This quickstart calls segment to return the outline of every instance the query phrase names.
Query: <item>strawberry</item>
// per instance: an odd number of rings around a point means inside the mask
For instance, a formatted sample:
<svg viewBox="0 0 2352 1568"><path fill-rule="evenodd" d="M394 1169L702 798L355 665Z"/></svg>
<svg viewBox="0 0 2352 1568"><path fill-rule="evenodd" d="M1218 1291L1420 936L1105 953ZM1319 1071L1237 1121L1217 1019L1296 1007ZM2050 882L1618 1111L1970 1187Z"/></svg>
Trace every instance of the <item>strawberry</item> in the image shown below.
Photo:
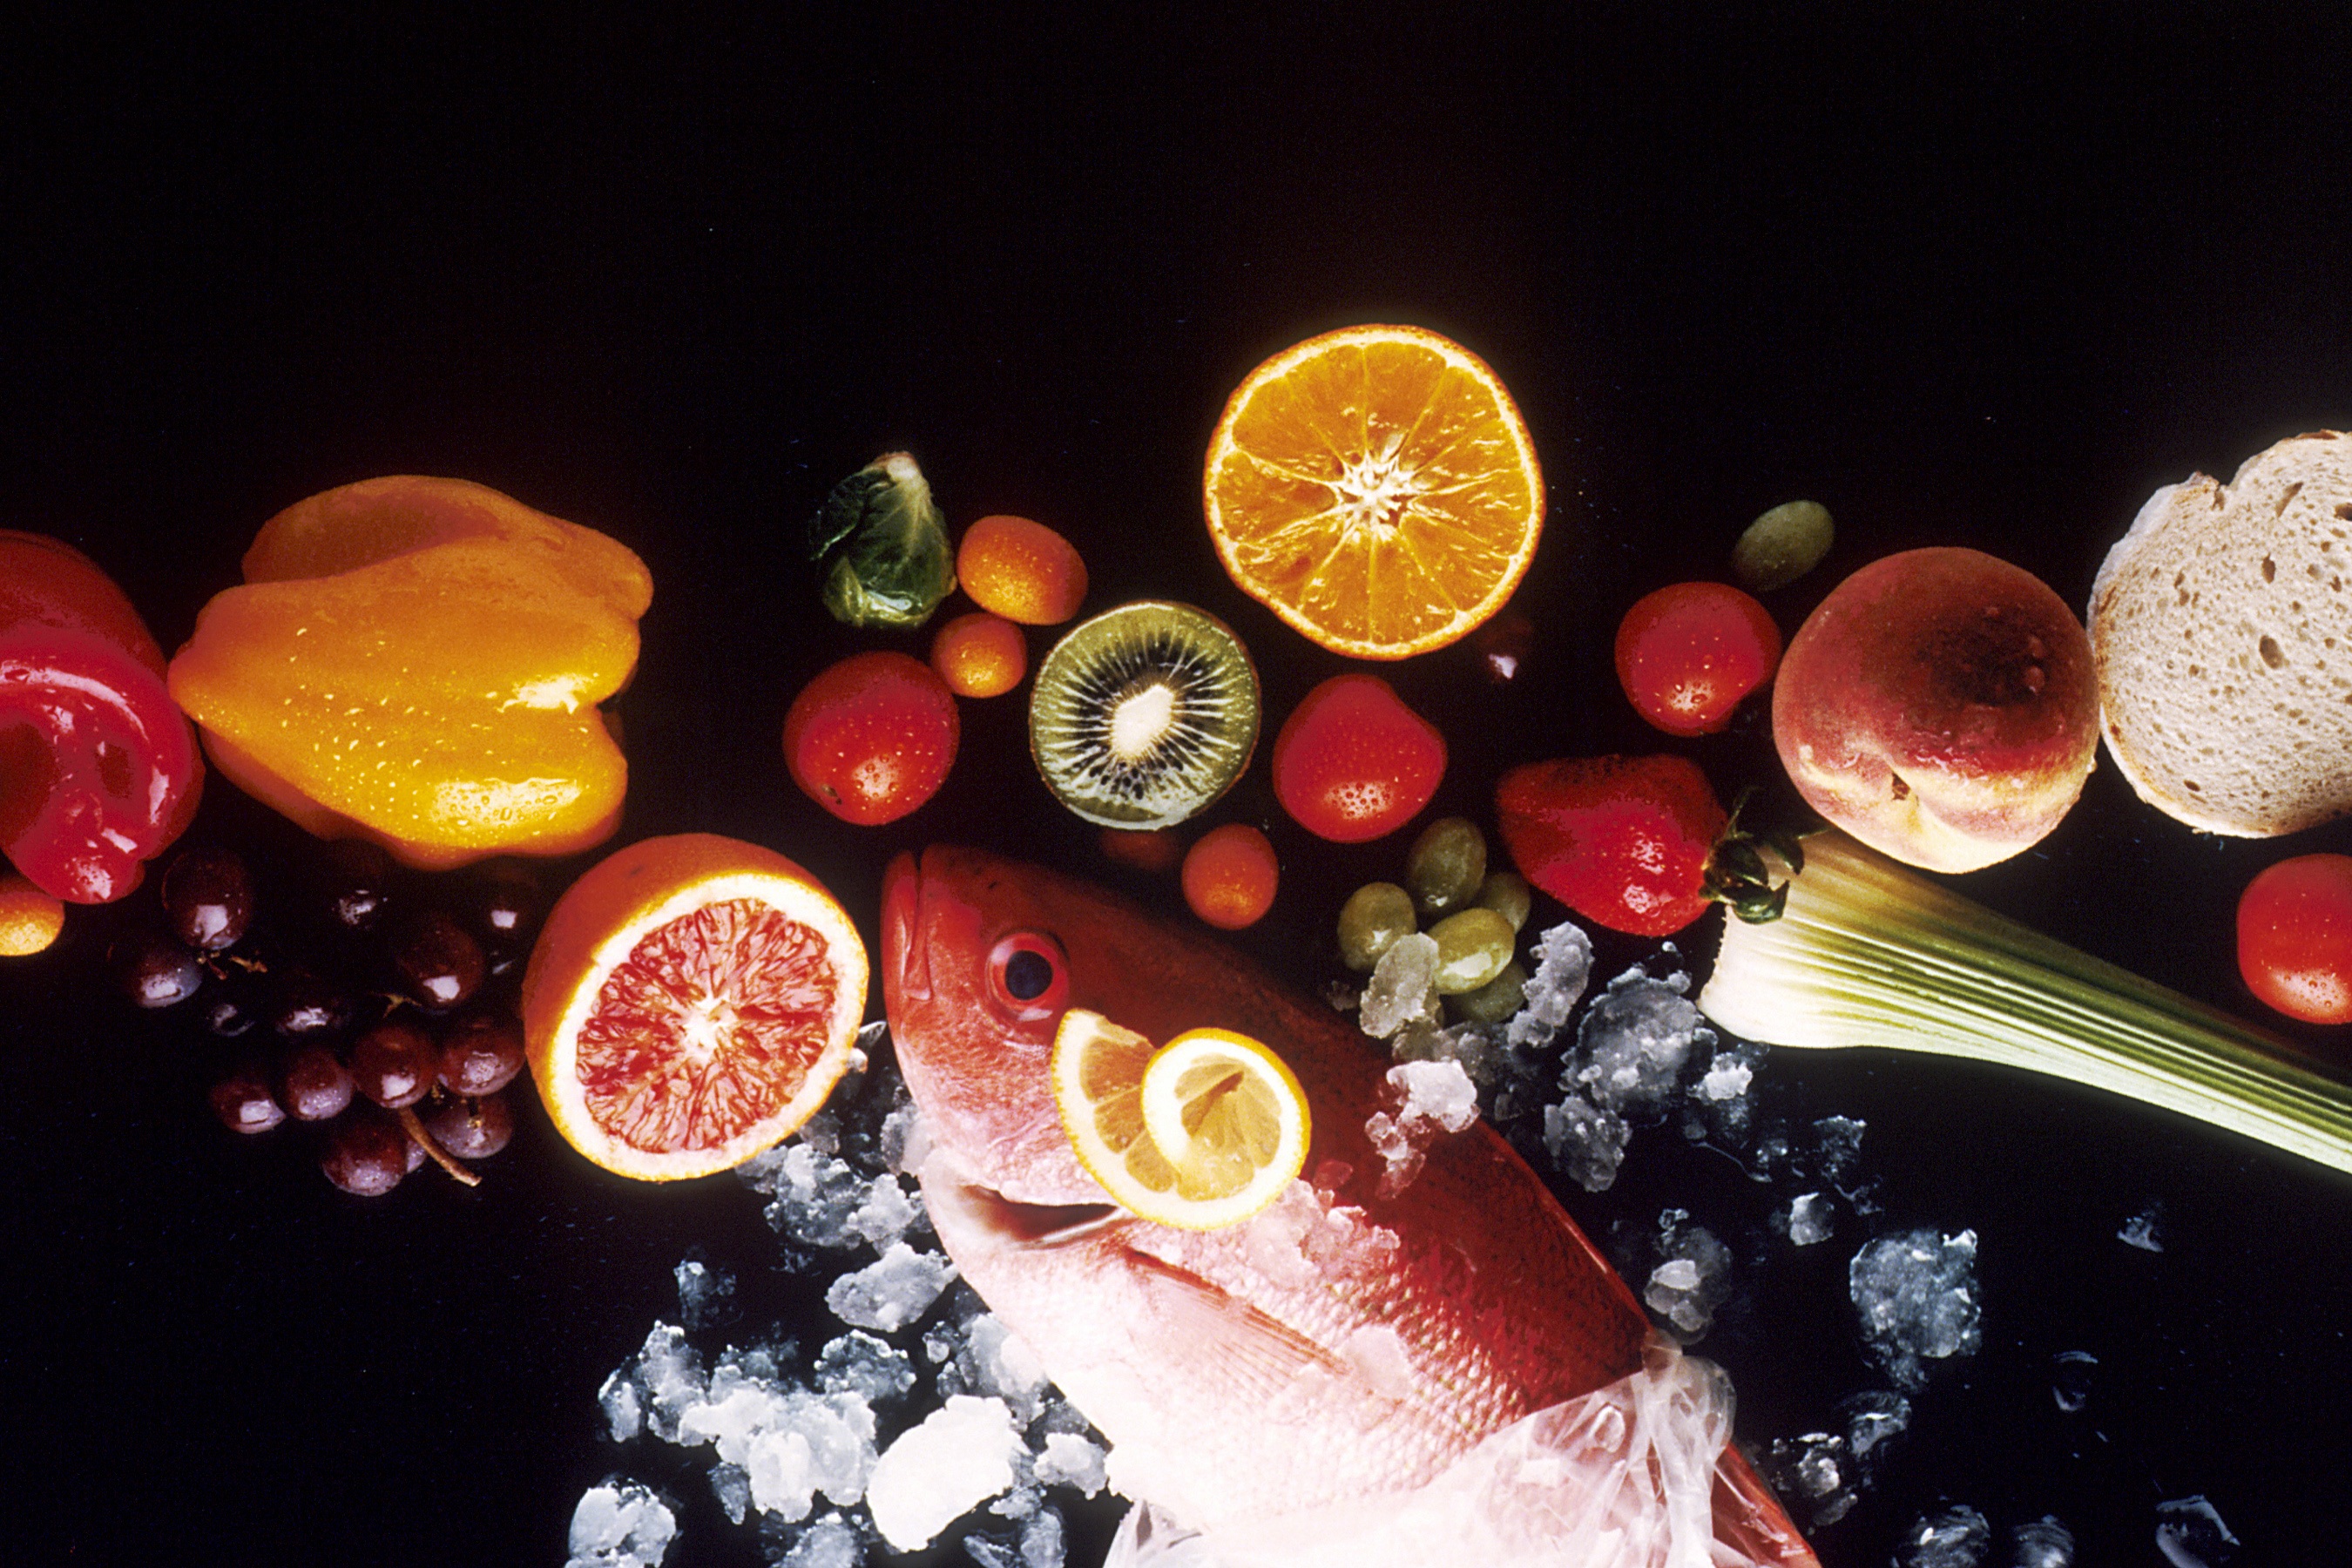
<svg viewBox="0 0 2352 1568"><path fill-rule="evenodd" d="M1711 899L1704 887L1711 847L1727 825L1726 813L1699 768L1678 755L1557 759L1521 765L1507 772L1496 785L1496 807L1500 835L1520 874L1583 917L1612 930L1645 937L1662 937L1679 931L1703 913Z"/></svg>

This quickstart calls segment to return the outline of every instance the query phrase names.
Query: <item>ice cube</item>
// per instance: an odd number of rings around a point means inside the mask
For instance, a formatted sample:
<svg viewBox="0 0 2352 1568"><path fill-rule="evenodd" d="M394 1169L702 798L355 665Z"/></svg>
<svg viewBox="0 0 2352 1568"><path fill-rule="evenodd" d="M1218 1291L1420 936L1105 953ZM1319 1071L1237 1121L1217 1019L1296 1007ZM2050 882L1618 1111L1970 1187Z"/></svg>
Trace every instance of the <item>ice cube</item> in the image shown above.
<svg viewBox="0 0 2352 1568"><path fill-rule="evenodd" d="M1651 1310L1665 1318L1685 1343L1702 1336L1711 1325L1714 1314L1729 1294L1730 1250L1706 1227L1690 1223L1686 1212L1670 1209L1662 1216L1659 1241L1663 1259L1650 1275L1643 1298Z"/></svg>
<svg viewBox="0 0 2352 1568"><path fill-rule="evenodd" d="M2011 1568L2072 1568L2075 1559L2074 1542L2070 1531L2052 1515L2017 1525L2011 1531Z"/></svg>
<svg viewBox="0 0 2352 1568"><path fill-rule="evenodd" d="M1094 1497L1105 1487L1105 1449L1081 1435L1048 1431L1032 1469L1035 1479L1043 1485L1069 1485L1087 1497Z"/></svg>
<svg viewBox="0 0 2352 1568"><path fill-rule="evenodd" d="M1017 1425L1025 1427L1038 1414L1050 1386L1046 1373L1033 1349L992 1313L982 1312L971 1319L949 1362L940 1373L939 1390L942 1394L969 1394L1001 1399L1008 1405Z"/></svg>
<svg viewBox="0 0 2352 1568"><path fill-rule="evenodd" d="M1862 1121L1843 1116L1832 1116L1814 1122L1816 1169L1823 1180L1843 1190L1853 1185L1858 1170L1861 1142L1867 1125Z"/></svg>
<svg viewBox="0 0 2352 1568"><path fill-rule="evenodd" d="M1013 1485L1015 1458L1024 1451L1008 1409L1001 1400L958 1394L884 1450L868 1481L865 1499L882 1539L902 1552L928 1545L949 1522Z"/></svg>
<svg viewBox="0 0 2352 1568"><path fill-rule="evenodd" d="M1834 1223L1828 1201L1818 1191L1799 1194L1791 1200L1787 1219L1787 1233L1793 1246L1810 1246L1827 1239L1833 1234Z"/></svg>
<svg viewBox="0 0 2352 1568"><path fill-rule="evenodd" d="M1582 1087L1596 1107L1615 1111L1654 1110L1665 1104L1694 1047L1713 1045L1716 1037L1684 993L1686 984L1661 981L1636 968L1616 978L1587 1011L1579 1031L1578 1058L1563 1079L1563 1087Z"/></svg>
<svg viewBox="0 0 2352 1568"><path fill-rule="evenodd" d="M2126 1220L2117 1234L2117 1238L2131 1247L2152 1253L2161 1253L2164 1249L2160 1235L2161 1205L2152 1204L2146 1209Z"/></svg>
<svg viewBox="0 0 2352 1568"><path fill-rule="evenodd" d="M1439 950L1433 938L1415 931L1398 939L1380 959L1365 988L1360 1008L1360 1025L1367 1035L1384 1039L1395 1034L1407 1023L1420 1018L1434 1023L1439 1016L1434 986Z"/></svg>
<svg viewBox="0 0 2352 1568"><path fill-rule="evenodd" d="M641 1393L628 1368L618 1368L608 1376L599 1392L598 1400L606 1418L611 1437L616 1443L628 1441L638 1436L644 1426L644 1412Z"/></svg>
<svg viewBox="0 0 2352 1568"><path fill-rule="evenodd" d="M881 1251L901 1239L923 1214L919 1206L897 1175L885 1173L872 1179L860 1203L845 1220L846 1230Z"/></svg>
<svg viewBox="0 0 2352 1568"><path fill-rule="evenodd" d="M1845 1438L1848 1448L1858 1462L1869 1463L1879 1447L1906 1430L1912 1419L1912 1405L1902 1394L1885 1390L1873 1390L1856 1394L1840 1404L1839 1412L1845 1423Z"/></svg>
<svg viewBox="0 0 2352 1568"><path fill-rule="evenodd" d="M838 1248L855 1246L862 1238L855 1225L871 1199L874 1182L842 1159L797 1138L753 1157L737 1169L742 1180L771 1197L764 1212L770 1226L787 1239L810 1247Z"/></svg>
<svg viewBox="0 0 2352 1568"><path fill-rule="evenodd" d="M1747 1094L1752 1084L1754 1077L1754 1068L1735 1052L1717 1053L1695 1091L1699 1097L1710 1101L1719 1103L1734 1100Z"/></svg>
<svg viewBox="0 0 2352 1568"><path fill-rule="evenodd" d="M1793 1439L1775 1439L1759 1458L1767 1479L1780 1491L1805 1500L1811 1507L1812 1521L1817 1528L1834 1522L1852 1507L1853 1500L1847 1447L1844 1438L1827 1432L1810 1432Z"/></svg>
<svg viewBox="0 0 2352 1568"><path fill-rule="evenodd" d="M1465 1130L1477 1118L1476 1087L1458 1060L1403 1062L1389 1069L1385 1079L1390 1089L1400 1101L1399 1116L1406 1123L1422 1122L1448 1134Z"/></svg>
<svg viewBox="0 0 2352 1568"><path fill-rule="evenodd" d="M1571 1094L1561 1101L1545 1108L1543 1135L1545 1146L1560 1170L1590 1192L1604 1192L1613 1184L1630 1142L1631 1127L1616 1113L1597 1107L1580 1095Z"/></svg>
<svg viewBox="0 0 2352 1568"><path fill-rule="evenodd" d="M569 1568L658 1568L678 1531L673 1511L645 1485L616 1477L584 1492L575 1509L569 1530Z"/></svg>
<svg viewBox="0 0 2352 1568"><path fill-rule="evenodd" d="M895 1108L883 1120L878 1139L880 1153L889 1173L905 1175L919 1171L929 1152L930 1142L919 1110L910 1101Z"/></svg>
<svg viewBox="0 0 2352 1568"><path fill-rule="evenodd" d="M1565 1023L1590 984L1593 952L1590 937L1573 922L1563 921L1539 933L1530 951L1535 965L1524 984L1521 1009L1506 1024L1505 1038L1511 1047L1526 1049L1545 1046Z"/></svg>
<svg viewBox="0 0 2352 1568"><path fill-rule="evenodd" d="M863 1331L853 1331L828 1342L818 1354L814 1370L817 1388L825 1393L855 1393L871 1403L902 1395L913 1385L915 1375L909 1357L901 1350Z"/></svg>
<svg viewBox="0 0 2352 1568"><path fill-rule="evenodd" d="M698 1260L689 1259L679 1262L674 1268L679 1297L681 1320L688 1330L698 1330L717 1322L724 1314L736 1289L733 1278L723 1270L715 1270Z"/></svg>
<svg viewBox="0 0 2352 1568"><path fill-rule="evenodd" d="M828 1512L809 1522L793 1536L789 1549L776 1562L776 1568L863 1568L866 1544L856 1527L838 1513Z"/></svg>
<svg viewBox="0 0 2352 1568"><path fill-rule="evenodd" d="M1854 1256L1849 1266L1850 1294L1858 1310L1864 1340L1899 1387L1916 1388L1925 1383L1924 1361L1973 1354L1980 1343L1979 1310L1975 1292L1976 1233L1970 1230L1942 1237L1933 1229L1918 1229L1890 1236L1868 1244Z"/></svg>
<svg viewBox="0 0 2352 1568"><path fill-rule="evenodd" d="M873 1265L835 1279L826 1292L826 1306L846 1324L888 1333L903 1328L926 1312L956 1273L943 1254L916 1251L903 1241L893 1244Z"/></svg>
<svg viewBox="0 0 2352 1568"><path fill-rule="evenodd" d="M2156 1545L2172 1568L2221 1568L2240 1543L2223 1521L2217 1510L2202 1494L2158 1502L2156 1506Z"/></svg>
<svg viewBox="0 0 2352 1568"><path fill-rule="evenodd" d="M698 1354L687 1342L682 1329L656 1321L638 1352L604 1384L613 1396L604 1405L609 1422L615 1422L615 1407L635 1404L644 1427L667 1441L676 1441L679 1412L701 1401L709 1386ZM625 1376L635 1388L634 1401L620 1394L613 1381Z"/></svg>
<svg viewBox="0 0 2352 1568"><path fill-rule="evenodd" d="M1017 1544L982 1536L968 1536L963 1543L967 1555L982 1568L1062 1568L1065 1559L1063 1520L1057 1510L1047 1507L1035 1509L1022 1516L1024 1521Z"/></svg>
<svg viewBox="0 0 2352 1568"><path fill-rule="evenodd" d="M1895 1568L1981 1568L1991 1544L1991 1527L1982 1512L1962 1503L1916 1521L1899 1541Z"/></svg>
<svg viewBox="0 0 2352 1568"><path fill-rule="evenodd" d="M2052 1390L2054 1403L2060 1411L2076 1415L2086 1408L2092 1394L2097 1361L2094 1354L2081 1351L2064 1351L2053 1356Z"/></svg>
<svg viewBox="0 0 2352 1568"><path fill-rule="evenodd" d="M722 1462L714 1464L709 1474L709 1480L715 1497L732 1522L739 1524L743 1522L750 1509L751 1487L748 1472L739 1466Z"/></svg>

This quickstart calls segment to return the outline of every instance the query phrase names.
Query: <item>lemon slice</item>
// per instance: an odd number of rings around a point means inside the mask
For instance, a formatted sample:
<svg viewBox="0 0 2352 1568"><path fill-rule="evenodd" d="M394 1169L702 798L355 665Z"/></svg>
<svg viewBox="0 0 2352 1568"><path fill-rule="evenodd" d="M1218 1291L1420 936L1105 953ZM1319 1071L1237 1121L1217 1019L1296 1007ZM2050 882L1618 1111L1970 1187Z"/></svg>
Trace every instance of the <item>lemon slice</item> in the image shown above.
<svg viewBox="0 0 2352 1568"><path fill-rule="evenodd" d="M1085 1009L1070 1009L1057 1028L1052 1063L1057 1106L1082 1165L1124 1207L1152 1222L1191 1229L1217 1228L1244 1221L1269 1205L1303 1167L1309 1132L1307 1102L1295 1076L1275 1053L1249 1037L1221 1029L1192 1029L1156 1050L1150 1039Z"/></svg>

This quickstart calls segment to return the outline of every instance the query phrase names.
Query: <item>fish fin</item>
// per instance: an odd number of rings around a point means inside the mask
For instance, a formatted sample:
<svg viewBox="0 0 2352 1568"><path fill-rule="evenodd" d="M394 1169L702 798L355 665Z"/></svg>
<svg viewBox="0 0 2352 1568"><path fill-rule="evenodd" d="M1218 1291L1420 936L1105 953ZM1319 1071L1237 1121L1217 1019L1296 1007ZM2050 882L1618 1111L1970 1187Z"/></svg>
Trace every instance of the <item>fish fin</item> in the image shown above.
<svg viewBox="0 0 2352 1568"><path fill-rule="evenodd" d="M1717 1459L1713 1479L1712 1504L1717 1541L1756 1563L1771 1564L1778 1568L1821 1568L1820 1560L1792 1525L1773 1492L1736 1446L1727 1443Z"/></svg>
<svg viewBox="0 0 2352 1568"><path fill-rule="evenodd" d="M1181 1524L1155 1504L1146 1500L1133 1504L1123 1518L1102 1568L1220 1568L1222 1561L1204 1536Z"/></svg>
<svg viewBox="0 0 2352 1568"><path fill-rule="evenodd" d="M1128 1253L1140 1277L1151 1282L1151 1300L1164 1320L1165 1329L1189 1345L1198 1345L1200 1355L1215 1357L1221 1372L1234 1380L1243 1392L1271 1396L1307 1373L1339 1373L1348 1368L1345 1360L1257 1306L1241 1301L1190 1271L1143 1250L1129 1247Z"/></svg>

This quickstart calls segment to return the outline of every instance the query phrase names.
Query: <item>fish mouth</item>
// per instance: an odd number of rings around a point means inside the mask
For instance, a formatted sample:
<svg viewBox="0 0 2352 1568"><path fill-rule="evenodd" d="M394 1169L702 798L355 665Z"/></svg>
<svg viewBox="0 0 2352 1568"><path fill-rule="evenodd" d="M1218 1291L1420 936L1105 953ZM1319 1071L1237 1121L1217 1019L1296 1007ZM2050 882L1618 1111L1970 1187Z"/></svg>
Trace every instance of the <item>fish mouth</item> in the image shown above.
<svg viewBox="0 0 2352 1568"><path fill-rule="evenodd" d="M1054 1247L1082 1241L1112 1227L1127 1217L1124 1210L1110 1201L1050 1204L1016 1201L976 1178L961 1159L938 1150L919 1172L928 1207L945 1241L952 1237L961 1242L981 1241L992 1248L1025 1250Z"/></svg>
<svg viewBox="0 0 2352 1568"><path fill-rule="evenodd" d="M881 923L885 983L888 997L928 1002L933 994L927 944L920 940L923 880L918 858L912 852L901 852L891 859L884 873Z"/></svg>

